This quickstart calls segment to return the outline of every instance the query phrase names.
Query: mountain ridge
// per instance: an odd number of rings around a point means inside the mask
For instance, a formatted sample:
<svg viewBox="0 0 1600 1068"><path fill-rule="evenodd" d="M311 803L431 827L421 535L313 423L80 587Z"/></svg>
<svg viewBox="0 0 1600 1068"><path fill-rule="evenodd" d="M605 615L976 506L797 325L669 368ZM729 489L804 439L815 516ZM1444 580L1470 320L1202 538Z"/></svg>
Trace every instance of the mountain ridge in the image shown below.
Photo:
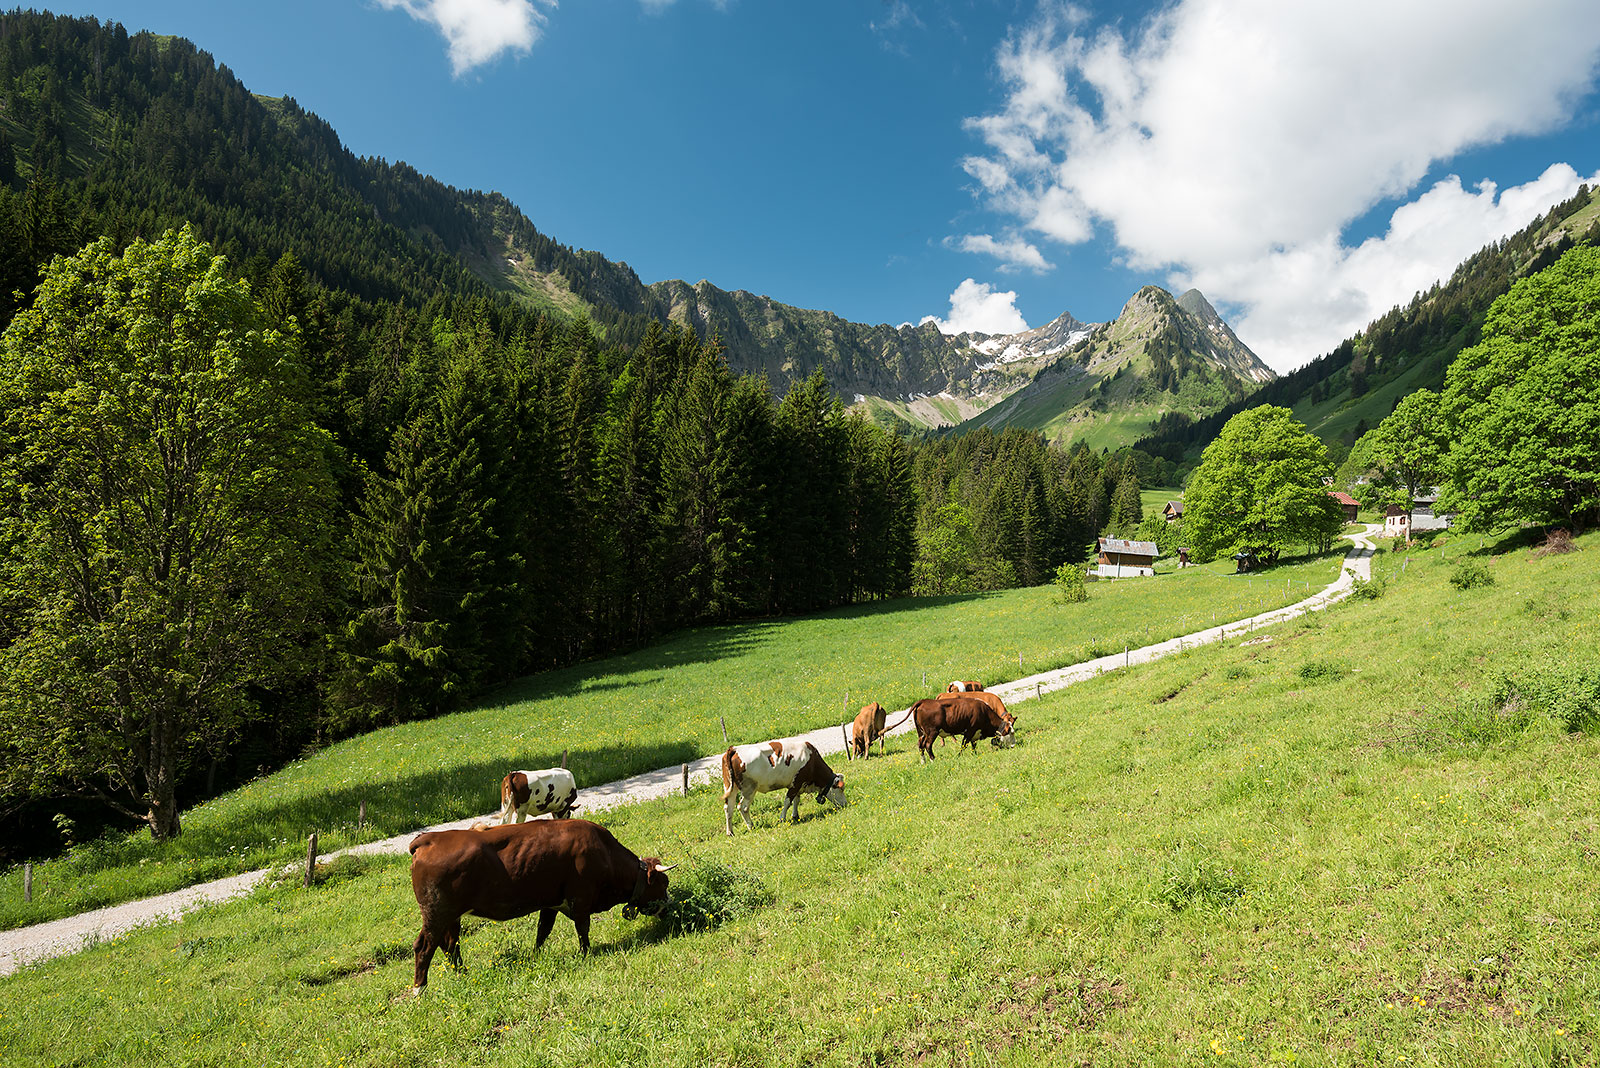
<svg viewBox="0 0 1600 1068"><path fill-rule="evenodd" d="M627 263L563 244L539 231L525 211L500 192L455 189L400 161L355 156L326 121L303 109L293 98L254 95L229 69L183 38L136 33L97 20L14 12L1 14L0 174L57 215L29 228L10 256L0 256L0 324L15 310L10 293L31 291L39 266L55 253L74 251L80 234L111 233L118 244L188 222L253 277L263 278L274 260L291 253L314 281L366 301L398 301L417 308L447 299L498 299L560 318L587 315L612 345L636 344L652 322L685 324L705 338L721 337L732 370L765 375L779 393L820 370L832 392L876 420L917 430L951 426L990 411L1080 344L1090 326L1067 314L1018 335L944 334L933 324L857 324L825 310L803 309L743 290L672 279L646 284Z"/></svg>

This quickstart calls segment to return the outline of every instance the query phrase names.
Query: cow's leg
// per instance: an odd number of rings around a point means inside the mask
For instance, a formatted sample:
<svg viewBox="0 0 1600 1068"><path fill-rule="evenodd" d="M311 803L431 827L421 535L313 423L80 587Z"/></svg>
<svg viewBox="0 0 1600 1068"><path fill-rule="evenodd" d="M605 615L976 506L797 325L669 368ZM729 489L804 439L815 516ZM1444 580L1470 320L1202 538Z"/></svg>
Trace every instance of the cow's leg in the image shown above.
<svg viewBox="0 0 1600 1068"><path fill-rule="evenodd" d="M552 930L557 914L557 910L553 908L540 910L537 928L535 950L541 948Z"/></svg>
<svg viewBox="0 0 1600 1068"><path fill-rule="evenodd" d="M414 989L419 992L426 986L428 973L437 944L428 926L425 922L414 944L415 961L414 980Z"/></svg>
<svg viewBox="0 0 1600 1068"><path fill-rule="evenodd" d="M459 917L456 917L445 930L441 944L453 968L460 970L464 968L460 946L461 925Z"/></svg>
<svg viewBox="0 0 1600 1068"><path fill-rule="evenodd" d="M590 914L585 912L573 912L572 917L577 933L581 954L587 956L590 950Z"/></svg>
<svg viewBox="0 0 1600 1068"><path fill-rule="evenodd" d="M732 799L734 789L731 787L725 790L724 800L725 814L725 829L728 836L733 836L732 823L732 816L734 808L734 803Z"/></svg>
<svg viewBox="0 0 1600 1068"><path fill-rule="evenodd" d="M747 827L751 830L755 830L753 822L750 817L750 809L754 791L748 792L741 790L741 795L738 804L739 810Z"/></svg>

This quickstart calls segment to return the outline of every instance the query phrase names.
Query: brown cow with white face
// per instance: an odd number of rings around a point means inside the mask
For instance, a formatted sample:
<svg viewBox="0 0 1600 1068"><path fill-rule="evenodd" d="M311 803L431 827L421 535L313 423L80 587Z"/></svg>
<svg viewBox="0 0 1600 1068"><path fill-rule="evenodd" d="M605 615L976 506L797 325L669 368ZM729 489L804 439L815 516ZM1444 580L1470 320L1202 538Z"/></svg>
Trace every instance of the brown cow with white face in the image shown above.
<svg viewBox="0 0 1600 1068"><path fill-rule="evenodd" d="M640 912L656 915L669 901L667 867L654 857L641 859L621 845L608 830L586 820L575 819L499 825L479 830L450 830L421 833L410 842L412 884L423 924L415 944L414 991L423 990L435 949L443 948L453 965L460 967L460 917L468 913L503 921L539 912L535 949L540 948L552 929L558 911L573 919L582 953L588 954L591 915L623 904L625 918Z"/></svg>
<svg viewBox="0 0 1600 1068"><path fill-rule="evenodd" d="M946 693L955 693L978 692L983 691L984 687L981 682L975 681L961 681L952 681L947 688Z"/></svg>
<svg viewBox="0 0 1600 1068"><path fill-rule="evenodd" d="M880 755L886 754L886 712L879 703L874 702L861 709L853 723L852 751L857 758L864 758L870 754L870 746L876 740L880 745Z"/></svg>
<svg viewBox="0 0 1600 1068"><path fill-rule="evenodd" d="M732 816L735 806L734 797L738 795L737 807L748 827L754 829L749 813L751 800L756 793L787 789L787 796L780 812L781 824L792 806L796 823L799 819L799 797L802 792L816 791L818 803L831 802L839 809L847 806L842 775L835 774L812 743L788 740L728 748L722 758L726 833L732 837Z"/></svg>
<svg viewBox="0 0 1600 1068"><path fill-rule="evenodd" d="M919 757L924 761L933 759L932 745L942 733L962 738L962 746L972 745L975 751L977 737L988 737L996 747L1008 748L1014 744L1013 720L1003 718L990 704L974 699L981 695L959 695L951 699L930 698L917 701L910 710L918 733Z"/></svg>

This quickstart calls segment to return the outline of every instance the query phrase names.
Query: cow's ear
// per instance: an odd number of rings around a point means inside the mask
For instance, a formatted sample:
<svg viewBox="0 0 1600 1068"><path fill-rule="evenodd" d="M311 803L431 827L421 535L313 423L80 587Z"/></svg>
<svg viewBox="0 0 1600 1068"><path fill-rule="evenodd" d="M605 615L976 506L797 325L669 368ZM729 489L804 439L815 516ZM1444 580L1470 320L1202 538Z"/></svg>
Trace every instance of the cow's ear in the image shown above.
<svg viewBox="0 0 1600 1068"><path fill-rule="evenodd" d="M844 778L842 774L836 774L834 782L834 788L842 789L844 785Z"/></svg>

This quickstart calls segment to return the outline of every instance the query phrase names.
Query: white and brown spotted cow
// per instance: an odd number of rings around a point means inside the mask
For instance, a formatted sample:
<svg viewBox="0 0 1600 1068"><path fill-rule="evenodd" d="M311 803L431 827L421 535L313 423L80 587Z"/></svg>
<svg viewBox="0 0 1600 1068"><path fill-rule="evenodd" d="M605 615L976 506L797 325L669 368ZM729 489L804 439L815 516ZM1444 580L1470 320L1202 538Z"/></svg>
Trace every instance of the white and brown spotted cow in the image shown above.
<svg viewBox="0 0 1600 1068"><path fill-rule="evenodd" d="M816 791L818 802L831 801L838 809L846 806L842 775L834 773L811 743L790 740L769 742L730 748L722 755L726 833L732 837L732 815L736 804L748 827L755 829L749 814L751 799L757 794L785 788L788 794L780 813L780 824L792 806L796 823L799 818L799 797L802 792Z"/></svg>
<svg viewBox="0 0 1600 1068"><path fill-rule="evenodd" d="M514 771L506 775L502 782L502 806L500 824L521 823L524 819L546 813L553 813L556 819L568 818L576 807L577 789L573 774L564 767L540 770Z"/></svg>
<svg viewBox="0 0 1600 1068"><path fill-rule="evenodd" d="M962 681L958 680L950 683L945 692L950 693L980 692L984 690L982 682L971 680Z"/></svg>

